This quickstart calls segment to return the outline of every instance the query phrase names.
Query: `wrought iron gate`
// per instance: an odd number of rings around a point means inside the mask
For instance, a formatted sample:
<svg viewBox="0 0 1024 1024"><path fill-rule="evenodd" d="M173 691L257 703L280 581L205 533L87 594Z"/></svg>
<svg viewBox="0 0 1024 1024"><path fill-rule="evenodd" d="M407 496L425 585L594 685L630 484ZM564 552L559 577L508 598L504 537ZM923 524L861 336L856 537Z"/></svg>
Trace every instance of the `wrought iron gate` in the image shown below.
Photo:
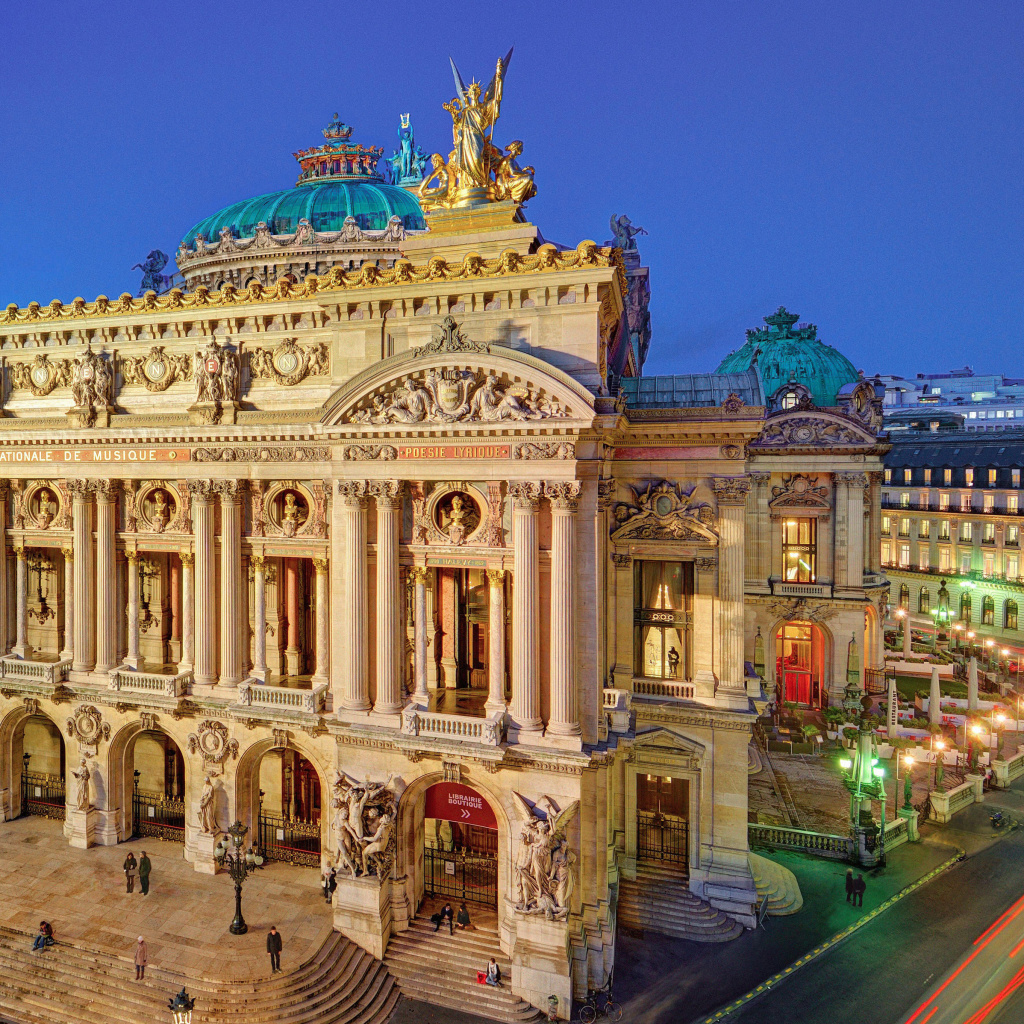
<svg viewBox="0 0 1024 1024"><path fill-rule="evenodd" d="M637 818L637 860L651 860L668 862L688 868L688 823L685 819L650 812L638 811Z"/></svg>
<svg viewBox="0 0 1024 1024"><path fill-rule="evenodd" d="M316 868L320 868L321 840L321 826L319 822L307 822L294 820L261 811L259 817L258 841L261 853L267 859Z"/></svg>
<svg viewBox="0 0 1024 1024"><path fill-rule="evenodd" d="M497 908L497 858L486 854L469 852L458 853L427 846L424 850L424 891L427 896L444 898L453 901L463 901L472 902L493 908Z"/></svg>
<svg viewBox="0 0 1024 1024"><path fill-rule="evenodd" d="M59 777L25 770L22 775L21 815L39 815L63 821L66 815L66 797L65 780Z"/></svg>
<svg viewBox="0 0 1024 1024"><path fill-rule="evenodd" d="M158 794L147 793L139 790L136 784L133 794L132 837L150 836L171 841L184 843L185 833L185 812L184 801L175 799Z"/></svg>

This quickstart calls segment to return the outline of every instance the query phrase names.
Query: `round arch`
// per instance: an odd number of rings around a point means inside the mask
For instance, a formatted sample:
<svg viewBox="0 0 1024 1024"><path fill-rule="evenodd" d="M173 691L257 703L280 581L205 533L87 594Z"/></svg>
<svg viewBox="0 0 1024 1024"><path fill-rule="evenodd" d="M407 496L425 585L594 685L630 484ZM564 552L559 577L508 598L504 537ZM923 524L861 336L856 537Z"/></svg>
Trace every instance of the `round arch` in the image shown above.
<svg viewBox="0 0 1024 1024"><path fill-rule="evenodd" d="M401 794L398 804L397 836L395 878L405 880L407 904L410 918L414 917L424 894L424 815L426 791L435 784L446 781L443 772L429 772L411 781ZM499 925L505 900L512 892L513 837L512 820L501 798L486 785L475 779L462 778L461 784L475 791L484 799L494 814L497 825L497 886ZM504 935L503 930L499 927L499 935Z"/></svg>
<svg viewBox="0 0 1024 1024"><path fill-rule="evenodd" d="M157 733L167 737L176 747L184 767L184 784L182 796L185 808L186 828L192 793L197 792L197 782L192 759L186 757L181 743L172 733L155 722L144 728L141 720L124 725L111 738L107 752L106 776L107 782L106 805L108 811L113 812L118 843L131 839L132 833L132 797L134 789L135 746L138 739L145 733Z"/></svg>
<svg viewBox="0 0 1024 1024"><path fill-rule="evenodd" d="M784 673L780 675L783 659L795 653L800 660L806 652L811 660L797 672L790 672L795 678L791 680L797 686L797 696L800 696L801 677L805 669L808 674L808 696L813 697L812 681L818 683L818 695L816 700L796 700L806 706L827 706L826 693L830 701L832 693L837 687L841 690L845 684L845 680L836 680L834 676L837 661L833 634L823 623L804 620L791 620L780 618L773 623L770 634L773 645L769 660L776 694L784 701L791 699L787 694L787 681ZM797 626L810 631L810 636L792 636L794 642L808 641L811 646L809 651L784 651L783 631L790 626Z"/></svg>
<svg viewBox="0 0 1024 1024"><path fill-rule="evenodd" d="M6 796L0 809L4 820L11 820L21 815L21 772L23 767L24 739L24 727L34 716L43 719L56 729L66 761L67 747L59 722L37 702L33 705L25 704L9 711L0 721L0 795Z"/></svg>
<svg viewBox="0 0 1024 1024"><path fill-rule="evenodd" d="M323 763L317 750L301 738L289 735L287 743L276 742L273 738L261 739L246 747L240 755L234 773L234 816L249 828L248 837L254 842L258 840L260 801L260 765L265 754L276 749L282 750L291 749L296 751L316 770L321 792L320 841L321 866L325 865L330 854L331 848L329 803L331 786L327 768Z"/></svg>

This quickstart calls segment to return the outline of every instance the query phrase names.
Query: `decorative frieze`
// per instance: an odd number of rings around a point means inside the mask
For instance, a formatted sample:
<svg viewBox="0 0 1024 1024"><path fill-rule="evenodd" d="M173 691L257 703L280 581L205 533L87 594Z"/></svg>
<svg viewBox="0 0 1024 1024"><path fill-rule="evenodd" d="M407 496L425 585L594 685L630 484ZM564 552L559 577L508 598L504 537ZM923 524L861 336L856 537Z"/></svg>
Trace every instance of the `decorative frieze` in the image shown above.
<svg viewBox="0 0 1024 1024"><path fill-rule="evenodd" d="M267 462L271 463L294 462L330 462L330 448L326 446L290 446L284 447L242 446L225 446L223 447L200 447L192 450L192 459L197 462Z"/></svg>
<svg viewBox="0 0 1024 1024"><path fill-rule="evenodd" d="M398 456L398 449L392 445L348 445L344 447L343 459L347 461L371 461L375 460L386 461L396 460Z"/></svg>
<svg viewBox="0 0 1024 1024"><path fill-rule="evenodd" d="M545 442L524 442L516 443L513 447L513 458L523 460L540 460L544 459L563 460L576 459L575 443L567 441L563 442L547 441Z"/></svg>
<svg viewBox="0 0 1024 1024"><path fill-rule="evenodd" d="M38 354L31 362L10 362L9 367L9 378L12 391L23 389L28 390L36 397L45 397L58 388L72 386L74 366L69 358L51 360L47 354Z"/></svg>
<svg viewBox="0 0 1024 1024"><path fill-rule="evenodd" d="M306 346L299 345L296 339L290 337L274 348L264 347L255 348L249 351L249 367L251 378L271 380L277 384L288 387L299 384L308 377L330 375L329 349L325 341Z"/></svg>
<svg viewBox="0 0 1024 1024"><path fill-rule="evenodd" d="M172 354L167 352L163 346L152 346L146 356L124 357L120 359L119 364L123 385L141 385L152 393L165 392L173 383L191 380L193 376L193 361L188 354Z"/></svg>

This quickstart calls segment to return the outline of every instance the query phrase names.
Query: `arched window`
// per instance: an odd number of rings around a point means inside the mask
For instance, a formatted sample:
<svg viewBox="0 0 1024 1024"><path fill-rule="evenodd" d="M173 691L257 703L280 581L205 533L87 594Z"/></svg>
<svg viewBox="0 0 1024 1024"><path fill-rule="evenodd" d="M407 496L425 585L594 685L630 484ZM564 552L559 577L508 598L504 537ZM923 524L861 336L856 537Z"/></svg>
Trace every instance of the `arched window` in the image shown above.
<svg viewBox="0 0 1024 1024"><path fill-rule="evenodd" d="M905 584L900 584L899 601L899 607L905 610L909 611L909 587Z"/></svg>
<svg viewBox="0 0 1024 1024"><path fill-rule="evenodd" d="M971 620L971 595L966 591L961 594L960 601L960 619L968 624Z"/></svg>
<svg viewBox="0 0 1024 1024"><path fill-rule="evenodd" d="M1018 606L1015 600L1010 599L1005 602L1004 610L1005 622L1005 629L1017 630L1018 626Z"/></svg>
<svg viewBox="0 0 1024 1024"><path fill-rule="evenodd" d="M919 594L919 613L924 614L930 614L930 593L927 587L921 587Z"/></svg>
<svg viewBox="0 0 1024 1024"><path fill-rule="evenodd" d="M994 599L990 596L983 597L982 614L982 624L987 625L994 625Z"/></svg>

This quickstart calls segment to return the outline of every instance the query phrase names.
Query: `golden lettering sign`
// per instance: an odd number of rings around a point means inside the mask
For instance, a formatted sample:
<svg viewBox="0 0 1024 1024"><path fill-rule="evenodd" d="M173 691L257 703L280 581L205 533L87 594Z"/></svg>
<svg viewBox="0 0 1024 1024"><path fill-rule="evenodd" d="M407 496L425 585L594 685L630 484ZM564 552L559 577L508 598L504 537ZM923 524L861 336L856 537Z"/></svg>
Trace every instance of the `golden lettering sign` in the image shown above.
<svg viewBox="0 0 1024 1024"><path fill-rule="evenodd" d="M446 444L442 445L398 445L398 460L482 460L509 459L511 455L511 444L473 444L461 445Z"/></svg>
<svg viewBox="0 0 1024 1024"><path fill-rule="evenodd" d="M20 463L60 465L67 464L128 464L190 461L191 453L189 448L159 448L121 445L123 446L97 447L69 446L0 448L0 464Z"/></svg>

